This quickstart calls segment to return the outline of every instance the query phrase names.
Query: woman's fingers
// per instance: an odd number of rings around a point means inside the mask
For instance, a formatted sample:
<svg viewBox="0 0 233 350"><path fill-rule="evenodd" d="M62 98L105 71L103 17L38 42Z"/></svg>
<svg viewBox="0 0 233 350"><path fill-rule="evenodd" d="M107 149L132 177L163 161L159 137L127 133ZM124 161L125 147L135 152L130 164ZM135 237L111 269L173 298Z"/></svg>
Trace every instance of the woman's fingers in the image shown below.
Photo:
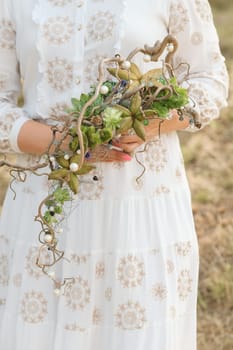
<svg viewBox="0 0 233 350"><path fill-rule="evenodd" d="M108 146L97 146L95 149L89 152L90 156L87 160L89 162L97 163L95 162L123 162L130 161L132 158L127 154L122 151L117 150L109 148Z"/></svg>
<svg viewBox="0 0 233 350"><path fill-rule="evenodd" d="M113 140L112 143L113 145L118 147L124 150L125 152L130 153L132 152L144 142L142 139L141 139L136 135L123 135L118 138Z"/></svg>
<svg viewBox="0 0 233 350"><path fill-rule="evenodd" d="M113 141L113 145L115 143L117 144L118 142L118 145L122 143L124 144L125 143L140 143L144 141L136 135L128 135L125 134L121 135L118 139L114 139Z"/></svg>
<svg viewBox="0 0 233 350"><path fill-rule="evenodd" d="M130 153L132 152L142 144L142 142L138 143L139 142L133 142L129 143L121 143L120 145L122 149L124 149L125 152Z"/></svg>

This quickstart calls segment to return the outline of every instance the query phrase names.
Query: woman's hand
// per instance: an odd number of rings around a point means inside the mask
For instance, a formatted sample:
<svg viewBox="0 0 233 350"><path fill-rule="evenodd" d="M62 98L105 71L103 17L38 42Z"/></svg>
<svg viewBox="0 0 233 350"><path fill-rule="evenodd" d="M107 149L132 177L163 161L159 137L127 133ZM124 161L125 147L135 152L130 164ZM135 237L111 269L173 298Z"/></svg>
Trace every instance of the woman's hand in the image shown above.
<svg viewBox="0 0 233 350"><path fill-rule="evenodd" d="M128 154L124 152L119 149L114 149L115 147L111 145L99 145L89 152L89 156L86 160L86 161L91 163L102 162L123 162L130 161L132 158Z"/></svg>
<svg viewBox="0 0 233 350"><path fill-rule="evenodd" d="M129 153L133 152L134 150L142 144L144 143L144 141L136 135L123 134L118 138L114 138L112 142L113 145L118 147L122 149L124 152Z"/></svg>
<svg viewBox="0 0 233 350"><path fill-rule="evenodd" d="M180 117L176 110L173 110L171 119L162 120L158 118L150 119L148 125L144 127L146 135L146 142L152 140L156 136L158 136L161 132L161 134L184 129L189 126L189 119L184 117L183 120L180 120ZM124 151L128 153L133 152L139 146L145 142L136 135L132 135L125 133L127 134L123 134L118 138L113 139L113 145L119 147Z"/></svg>

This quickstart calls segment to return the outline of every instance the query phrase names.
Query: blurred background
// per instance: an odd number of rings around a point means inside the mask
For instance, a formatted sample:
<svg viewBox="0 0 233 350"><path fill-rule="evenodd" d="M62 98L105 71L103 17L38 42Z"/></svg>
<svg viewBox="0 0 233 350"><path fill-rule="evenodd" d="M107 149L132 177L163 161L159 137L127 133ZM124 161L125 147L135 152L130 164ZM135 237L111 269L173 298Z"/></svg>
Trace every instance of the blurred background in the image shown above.
<svg viewBox="0 0 233 350"><path fill-rule="evenodd" d="M200 276L198 306L198 350L233 350L233 344L233 141L233 84L232 81L228 108L222 111L221 118L203 130L194 134L184 133L180 135L188 175L193 197L193 209L200 246ZM219 33L222 51L226 58L229 74L233 79L233 1L225 0L210 0L217 28ZM6 170L0 168L0 208L2 204L9 179Z"/></svg>

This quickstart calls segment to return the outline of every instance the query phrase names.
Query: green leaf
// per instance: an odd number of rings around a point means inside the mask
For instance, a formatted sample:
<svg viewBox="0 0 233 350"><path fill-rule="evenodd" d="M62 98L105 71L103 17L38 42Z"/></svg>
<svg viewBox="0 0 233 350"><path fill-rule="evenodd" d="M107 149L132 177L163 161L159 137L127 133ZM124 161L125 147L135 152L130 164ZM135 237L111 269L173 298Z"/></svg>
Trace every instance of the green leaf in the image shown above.
<svg viewBox="0 0 233 350"><path fill-rule="evenodd" d="M135 131L138 137L139 137L143 140L145 141L146 139L145 129L143 123L136 119L135 119L133 123L133 128Z"/></svg>
<svg viewBox="0 0 233 350"><path fill-rule="evenodd" d="M56 187L58 188L54 191L53 196L58 203L59 201L62 205L65 201L67 201L71 200L71 197L69 192L68 189L64 188Z"/></svg>
<svg viewBox="0 0 233 350"><path fill-rule="evenodd" d="M105 143L111 140L113 136L113 133L111 129L109 128L104 128L100 130L97 131L99 132L102 143Z"/></svg>
<svg viewBox="0 0 233 350"><path fill-rule="evenodd" d="M84 164L75 174L78 175L84 175L88 173L96 168L95 166L91 165Z"/></svg>
<svg viewBox="0 0 233 350"><path fill-rule="evenodd" d="M110 129L114 130L118 127L121 120L122 111L114 107L107 107L104 111L103 115L104 125L106 128L110 128Z"/></svg>

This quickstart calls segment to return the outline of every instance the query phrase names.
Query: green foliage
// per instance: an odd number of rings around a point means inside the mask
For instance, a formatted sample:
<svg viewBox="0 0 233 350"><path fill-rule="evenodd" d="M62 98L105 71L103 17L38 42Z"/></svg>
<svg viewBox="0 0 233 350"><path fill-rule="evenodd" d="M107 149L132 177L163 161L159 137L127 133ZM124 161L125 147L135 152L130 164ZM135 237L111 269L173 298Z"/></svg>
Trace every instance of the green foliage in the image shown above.
<svg viewBox="0 0 233 350"><path fill-rule="evenodd" d="M169 83L170 83L173 89L173 94L166 99L161 100L153 102L151 106L152 109L157 113L159 117L165 118L169 115L169 111L173 109L179 109L187 104L188 104L189 100L188 97L188 93L186 89L179 86L178 86L177 82L175 78L172 78ZM167 92L167 90L162 90L158 95L158 97L162 97L166 96Z"/></svg>
<svg viewBox="0 0 233 350"><path fill-rule="evenodd" d="M98 94L97 98L95 100L87 109L85 113L85 117L89 117L91 115L98 115L105 107L104 103L104 99L111 94L116 84L116 82L110 81L105 81L102 85L108 87L109 91L107 95ZM94 96L96 89L96 87L91 87L91 91L87 94L82 93L79 99L75 98L71 98L71 102L74 108L69 111L71 112L77 112L76 116L78 117L86 103Z"/></svg>
<svg viewBox="0 0 233 350"><path fill-rule="evenodd" d="M66 188L57 187L53 194L53 196L56 202L59 202L60 204L64 204L64 202L69 201L71 200L71 196L68 189Z"/></svg>
<svg viewBox="0 0 233 350"><path fill-rule="evenodd" d="M104 123L105 127L110 129L115 130L118 126L119 128L122 112L117 109L113 107L107 107L104 111L103 116L104 114Z"/></svg>

